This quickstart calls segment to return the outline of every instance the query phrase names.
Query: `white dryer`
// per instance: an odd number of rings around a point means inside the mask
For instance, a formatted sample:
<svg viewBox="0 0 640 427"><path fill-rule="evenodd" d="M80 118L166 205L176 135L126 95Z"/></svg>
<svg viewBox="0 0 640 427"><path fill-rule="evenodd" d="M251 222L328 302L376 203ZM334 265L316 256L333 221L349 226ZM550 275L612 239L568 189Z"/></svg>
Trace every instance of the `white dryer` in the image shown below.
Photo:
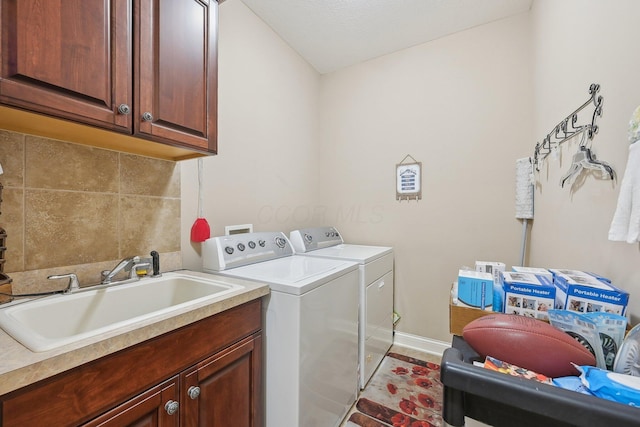
<svg viewBox="0 0 640 427"><path fill-rule="evenodd" d="M290 242L282 232L258 232L210 238L203 243L203 268L206 272L267 283L272 291L266 300L264 315L265 367L266 427L338 426L356 399L358 392L358 266L355 262L306 257L294 255Z"/></svg>
<svg viewBox="0 0 640 427"><path fill-rule="evenodd" d="M393 343L393 303L394 293L393 258L393 248L389 247L345 244L339 232L333 227L319 227L295 230L290 233L290 239L296 254L330 259L351 261L359 263L359 387L363 389Z"/></svg>

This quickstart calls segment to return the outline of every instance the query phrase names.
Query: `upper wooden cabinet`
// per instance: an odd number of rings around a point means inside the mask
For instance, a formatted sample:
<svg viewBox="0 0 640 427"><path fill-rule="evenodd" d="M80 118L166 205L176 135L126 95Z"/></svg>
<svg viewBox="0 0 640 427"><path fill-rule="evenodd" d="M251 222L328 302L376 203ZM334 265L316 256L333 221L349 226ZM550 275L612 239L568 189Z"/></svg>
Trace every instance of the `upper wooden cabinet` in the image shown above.
<svg viewBox="0 0 640 427"><path fill-rule="evenodd" d="M187 145L215 151L216 120L217 66L217 5L216 1L186 0L136 0L134 8L135 26L140 29L135 35L134 52L139 52L135 56L134 76L136 76L136 88L134 100L134 133L143 136L168 142L177 141Z"/></svg>
<svg viewBox="0 0 640 427"><path fill-rule="evenodd" d="M132 127L131 116L118 114L118 104L132 104L133 70L132 56L131 7L126 0L99 1L89 0L2 0L1 19L2 29L0 91L0 101L6 104L26 108L31 110L123 131L130 131Z"/></svg>
<svg viewBox="0 0 640 427"><path fill-rule="evenodd" d="M211 155L217 151L217 1L210 0L0 0L1 43L0 48L0 103L26 110L90 125ZM29 126L39 130L38 116L31 116L16 130L29 132ZM125 144L136 144L133 138Z"/></svg>

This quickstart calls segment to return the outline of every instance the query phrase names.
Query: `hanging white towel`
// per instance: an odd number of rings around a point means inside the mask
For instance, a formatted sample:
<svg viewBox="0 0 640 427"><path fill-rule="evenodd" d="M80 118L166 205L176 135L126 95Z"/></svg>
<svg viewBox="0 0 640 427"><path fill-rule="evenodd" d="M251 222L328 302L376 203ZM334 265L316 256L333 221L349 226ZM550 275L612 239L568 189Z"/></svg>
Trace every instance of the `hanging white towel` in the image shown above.
<svg viewBox="0 0 640 427"><path fill-rule="evenodd" d="M629 155L628 160L622 181L616 209L610 228L608 239L614 241L625 241L628 243L635 243L640 241L640 141L629 145Z"/></svg>

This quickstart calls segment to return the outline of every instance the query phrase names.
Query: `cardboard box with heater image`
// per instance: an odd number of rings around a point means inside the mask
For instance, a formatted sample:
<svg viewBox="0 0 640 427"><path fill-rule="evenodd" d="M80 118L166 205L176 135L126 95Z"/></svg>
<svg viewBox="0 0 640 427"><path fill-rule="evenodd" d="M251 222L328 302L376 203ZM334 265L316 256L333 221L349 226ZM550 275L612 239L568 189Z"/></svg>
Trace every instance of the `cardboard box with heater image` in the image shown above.
<svg viewBox="0 0 640 427"><path fill-rule="evenodd" d="M529 273L517 272L503 272L500 276L500 282L494 287L494 298L493 307L496 312L500 311L509 314L516 314L534 318L541 320L548 320L548 310L553 309L556 296L556 289L552 281L547 277Z"/></svg>
<svg viewBox="0 0 640 427"><path fill-rule="evenodd" d="M603 312L616 314L625 316L629 298L629 294L613 285L608 280L595 275L591 273L569 270L560 270L552 269L550 270L554 275L554 282L556 289L556 308L585 313L594 312Z"/></svg>

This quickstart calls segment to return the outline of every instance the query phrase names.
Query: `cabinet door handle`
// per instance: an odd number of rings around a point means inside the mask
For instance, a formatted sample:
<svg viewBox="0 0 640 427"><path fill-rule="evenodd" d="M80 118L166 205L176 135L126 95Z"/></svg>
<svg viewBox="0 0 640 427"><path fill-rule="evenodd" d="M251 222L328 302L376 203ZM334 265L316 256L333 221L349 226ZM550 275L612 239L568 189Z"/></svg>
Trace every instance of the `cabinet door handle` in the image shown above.
<svg viewBox="0 0 640 427"><path fill-rule="evenodd" d="M197 399L200 394L200 387L195 386L191 386L188 390L187 392L189 397L193 400Z"/></svg>
<svg viewBox="0 0 640 427"><path fill-rule="evenodd" d="M384 287L385 286L385 282L383 281L381 281L378 285L378 287L379 289Z"/></svg>
<svg viewBox="0 0 640 427"><path fill-rule="evenodd" d="M179 407L179 403L177 401L169 400L165 405L165 407L164 407L166 411L169 415L173 415L177 412Z"/></svg>
<svg viewBox="0 0 640 427"><path fill-rule="evenodd" d="M153 121L153 115L149 112L145 112L144 114L143 112L142 119L145 121Z"/></svg>
<svg viewBox="0 0 640 427"><path fill-rule="evenodd" d="M130 114L131 110L128 104L120 104L118 107L118 112L121 114L126 115Z"/></svg>

